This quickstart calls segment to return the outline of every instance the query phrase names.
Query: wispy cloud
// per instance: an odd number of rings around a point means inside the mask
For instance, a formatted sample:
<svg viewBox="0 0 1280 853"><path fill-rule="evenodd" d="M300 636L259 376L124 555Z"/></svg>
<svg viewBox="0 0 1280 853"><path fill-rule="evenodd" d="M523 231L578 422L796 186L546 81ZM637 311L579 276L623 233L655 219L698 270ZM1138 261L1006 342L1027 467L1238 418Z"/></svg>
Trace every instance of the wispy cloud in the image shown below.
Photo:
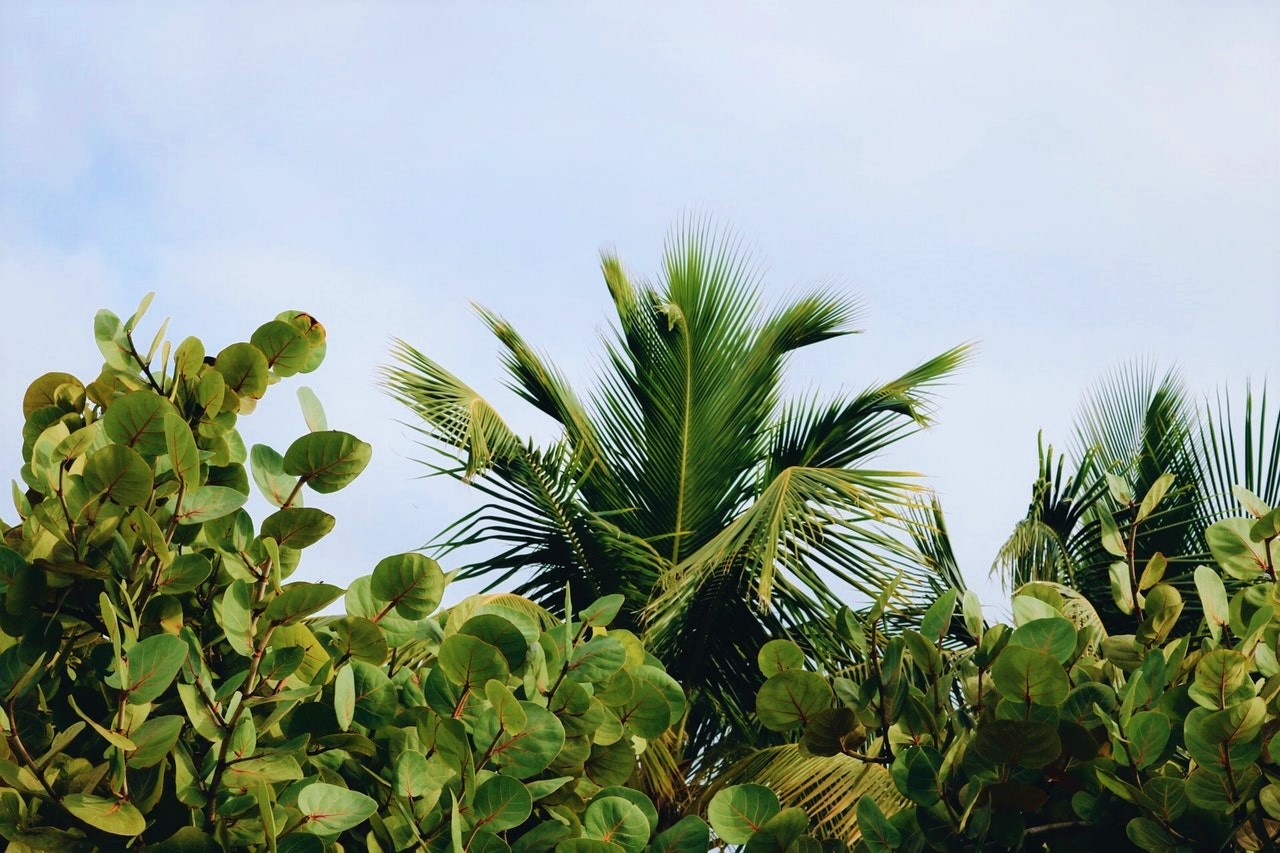
<svg viewBox="0 0 1280 853"><path fill-rule="evenodd" d="M1280 10L1273 3L1224 6L967 4L965 8L746 4L494 6L329 3L302 7L147 3L98 7L10 2L0 7L0 283L6 324L0 343L0 441L16 473L19 396L32 374L46 368L96 371L90 319L100 305L127 313L146 290L159 291L153 312L173 315L173 331L227 344L286 307L311 309L331 330L330 362L312 379L335 423L375 442L375 461L363 480L328 503L341 522L303 569L342 580L368 570L383 553L417 547L469 502L459 486L418 482L411 436L372 381L391 336L405 337L505 403L493 348L469 313L470 300L498 309L577 377L588 377L608 299L595 271L595 248L612 242L637 272L653 271L663 233L682 209L703 209L736 224L768 260L771 291L834 275L866 296L868 334L798 363L799 384L861 386L961 340L982 339L982 357L945 396L937 429L894 460L932 474L944 494L963 563L978 577L1026 502L1038 426L1063 442L1079 390L1107 366L1135 355L1182 361L1200 387L1280 362L1274 331L1280 308ZM302 425L288 390L248 421L250 439L285 443ZM537 416L515 416L520 430L546 430Z"/></svg>

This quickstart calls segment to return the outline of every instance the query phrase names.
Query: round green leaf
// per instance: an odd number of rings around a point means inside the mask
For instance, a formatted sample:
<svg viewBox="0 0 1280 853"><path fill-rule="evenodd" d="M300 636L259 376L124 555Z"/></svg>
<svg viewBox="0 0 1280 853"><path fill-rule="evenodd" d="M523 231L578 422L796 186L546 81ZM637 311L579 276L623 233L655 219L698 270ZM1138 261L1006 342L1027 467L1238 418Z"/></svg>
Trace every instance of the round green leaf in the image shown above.
<svg viewBox="0 0 1280 853"><path fill-rule="evenodd" d="M365 469L371 457L372 449L370 445L345 432L331 431L309 433L293 442L284 455L284 472L291 475L303 477L309 487L320 493L336 492L350 483Z"/></svg>
<svg viewBox="0 0 1280 853"><path fill-rule="evenodd" d="M279 594L267 605L262 615L268 622L281 623L292 623L321 609L334 601L343 594L342 588L328 584L299 582L286 585Z"/></svg>
<svg viewBox="0 0 1280 853"><path fill-rule="evenodd" d="M58 388L69 386L78 393L84 393L84 385L73 375L61 372L51 372L44 374L33 382L26 390L22 403L23 418L27 419L39 409L58 405Z"/></svg>
<svg viewBox="0 0 1280 853"><path fill-rule="evenodd" d="M530 702L520 702L527 719L525 726L516 732L504 732L499 738L491 757L511 775L519 779L526 779L544 770L558 754L565 743L565 733L562 723L548 710Z"/></svg>
<svg viewBox="0 0 1280 853"><path fill-rule="evenodd" d="M577 619L586 626L595 627L605 627L612 622L625 602L625 596L618 594L612 594L600 598L576 614Z"/></svg>
<svg viewBox="0 0 1280 853"><path fill-rule="evenodd" d="M785 670L769 678L758 692L756 710L762 724L772 731L786 731L804 725L819 712L830 707L833 699L831 688L825 679L815 673L798 670Z"/></svg>
<svg viewBox="0 0 1280 853"><path fill-rule="evenodd" d="M199 587L212 572L214 567L206 556L196 552L188 552L173 558L168 566L161 566L160 574L156 576L156 589L161 592L173 594L188 592Z"/></svg>
<svg viewBox="0 0 1280 853"><path fill-rule="evenodd" d="M284 459L273 449L263 444L255 444L250 451L250 464L254 481L265 498L274 506L282 508L292 495L292 506L299 506L301 502L301 494L294 491L298 478L285 474L283 469Z"/></svg>
<svg viewBox="0 0 1280 853"><path fill-rule="evenodd" d="M499 649L473 636L461 633L452 635L444 640L439 651L438 666L451 682L465 688L471 688L481 686L491 679L505 681L509 674L507 663Z"/></svg>
<svg viewBox="0 0 1280 853"><path fill-rule="evenodd" d="M704 853L710 848L710 829L702 819L695 815L688 815L656 837L650 849L653 853Z"/></svg>
<svg viewBox="0 0 1280 853"><path fill-rule="evenodd" d="M1233 704L1222 710L1210 713L1201 724L1201 735L1211 743L1231 745L1244 741L1250 741L1256 737L1267 716L1266 704L1262 698L1256 697Z"/></svg>
<svg viewBox="0 0 1280 853"><path fill-rule="evenodd" d="M238 761L228 766L225 778L228 787L246 788L251 790L263 784L270 785L279 782L288 782L301 780L304 775L297 758L290 754L274 753Z"/></svg>
<svg viewBox="0 0 1280 853"><path fill-rule="evenodd" d="M661 736L674 721L671 705L657 688L647 683L637 683L630 697L618 707L619 720L636 734L647 739L655 739Z"/></svg>
<svg viewBox="0 0 1280 853"><path fill-rule="evenodd" d="M1226 573L1237 579L1248 580L1262 575L1267 569L1267 556L1262 543L1253 541L1250 534L1253 521L1245 518L1231 518L1215 522L1205 530L1205 539L1215 560Z"/></svg>
<svg viewBox="0 0 1280 853"><path fill-rule="evenodd" d="M440 640L440 627L436 621L428 619L407 619L396 615L393 607L375 597L371 590L371 576L357 577L349 586L344 601L346 611L350 616L364 618L374 623L384 634L389 645L398 646L420 639Z"/></svg>
<svg viewBox="0 0 1280 853"><path fill-rule="evenodd" d="M1126 834L1129 840L1138 848L1145 851L1174 851L1180 849L1179 840L1172 835L1166 828L1156 821L1146 817L1137 817L1130 820L1126 826Z"/></svg>
<svg viewBox="0 0 1280 853"><path fill-rule="evenodd" d="M167 453L164 424L166 415L177 415L176 410L166 398L149 391L134 391L112 401L103 419L103 428L107 437L114 442L134 449L144 456L153 457Z"/></svg>
<svg viewBox="0 0 1280 853"><path fill-rule="evenodd" d="M659 820L658 812L650 799L641 791L623 786L610 786L599 791L594 795L593 801L607 797L621 797L639 808L646 818L650 834L657 831Z"/></svg>
<svg viewBox="0 0 1280 853"><path fill-rule="evenodd" d="M1203 707L1195 707L1189 711L1183 721L1183 741L1188 754L1199 764L1205 767L1221 767L1224 759L1222 748L1225 743L1227 750L1225 758L1233 770L1239 770L1255 762L1261 753L1261 739L1230 741L1218 741L1210 738L1210 733L1217 733L1206 724L1215 712Z"/></svg>
<svg viewBox="0 0 1280 853"><path fill-rule="evenodd" d="M509 776L493 775L477 788L470 810L470 817L474 827L492 832L499 832L519 826L530 816L532 809L532 798L524 784Z"/></svg>
<svg viewBox="0 0 1280 853"><path fill-rule="evenodd" d="M1184 814L1188 805L1184 780L1179 777L1156 776L1146 781L1143 787L1143 792L1152 806L1155 814L1166 823L1172 823Z"/></svg>
<svg viewBox="0 0 1280 853"><path fill-rule="evenodd" d="M188 646L182 638L169 634L158 634L139 641L127 652L128 668L128 700L130 704L142 704L154 701L161 696L169 686L187 658Z"/></svg>
<svg viewBox="0 0 1280 853"><path fill-rule="evenodd" d="M622 797L608 796L594 798L586 809L583 819L584 832L590 837L617 844L630 853L638 853L644 849L650 834L650 825L643 811L637 805Z"/></svg>
<svg viewBox="0 0 1280 853"><path fill-rule="evenodd" d="M631 666L629 671L637 682L649 685L657 690L670 707L671 718L673 722L683 717L686 709L686 698L682 688L675 679L659 666L646 665Z"/></svg>
<svg viewBox="0 0 1280 853"><path fill-rule="evenodd" d="M432 791L440 790L442 779L433 778L432 769L425 756L419 752L408 750L401 753L395 758L394 775L397 796L413 799L420 798Z"/></svg>
<svg viewBox="0 0 1280 853"><path fill-rule="evenodd" d="M938 776L943 760L942 756L936 749L926 746L917 747L912 746L901 749L895 756L890 771L893 779L900 792L909 799L922 806L932 806L940 800Z"/></svg>
<svg viewBox="0 0 1280 853"><path fill-rule="evenodd" d="M171 468L179 481L188 488L199 485L200 461L198 448L188 423L176 413L165 414L164 423L166 452L170 459Z"/></svg>
<svg viewBox="0 0 1280 853"><path fill-rule="evenodd" d="M109 799L87 794L76 793L65 796L61 804L72 814L93 828L113 834L128 837L139 835L146 827L146 822L143 816L133 804L122 800Z"/></svg>
<svg viewBox="0 0 1280 853"><path fill-rule="evenodd" d="M247 495L233 488L222 486L210 486L206 485L187 492L184 497L177 511L178 522L185 525L202 523L222 517L234 512L247 502Z"/></svg>
<svg viewBox="0 0 1280 853"><path fill-rule="evenodd" d="M591 736L593 741L601 744L618 740L607 735L604 739L596 736L607 720L616 721L616 717L606 711L604 704L590 695L589 688L580 683L565 678L560 684L550 700L549 709L559 717L564 725L568 736ZM610 733L616 730L617 736L621 736L621 723L610 727Z"/></svg>
<svg viewBox="0 0 1280 853"><path fill-rule="evenodd" d="M806 750L815 755L824 756L833 756L842 753L844 739L858 729L859 723L853 710L846 707L835 707L820 711L812 716L804 731L803 744Z"/></svg>
<svg viewBox="0 0 1280 853"><path fill-rule="evenodd" d="M266 357L261 350L249 343L235 343L222 350L216 357L214 367L216 371L222 375L226 388L243 397L258 399L264 394L268 383L268 365Z"/></svg>
<svg viewBox="0 0 1280 853"><path fill-rule="evenodd" d="M1077 638L1075 626L1067 619L1055 616L1050 618L1034 619L1019 626L1012 634L1009 641L1010 645L1019 646L1035 649L1048 655L1060 663L1065 663L1074 656Z"/></svg>
<svg viewBox="0 0 1280 853"><path fill-rule="evenodd" d="M222 597L216 614L231 647L237 653L246 657L253 656L254 646L251 628L251 607L252 593L249 582L242 579L231 582Z"/></svg>
<svg viewBox="0 0 1280 853"><path fill-rule="evenodd" d="M261 351L266 358L267 366L281 377L293 376L306 366L310 348L303 333L291 324L283 321L273 320L259 327L250 338L250 342Z"/></svg>
<svg viewBox="0 0 1280 853"><path fill-rule="evenodd" d="M945 591L928 609L922 618L920 632L924 637L934 643L940 642L950 628L955 613L958 591L953 588Z"/></svg>
<svg viewBox="0 0 1280 853"><path fill-rule="evenodd" d="M338 656L350 656L379 666L387 660L389 652L388 643L381 628L366 618L358 617L345 617L325 625L335 640L335 650Z"/></svg>
<svg viewBox="0 0 1280 853"><path fill-rule="evenodd" d="M128 767L136 769L144 769L155 765L165 758L172 750L186 721L186 717L175 715L168 715L148 719L132 732L131 739L137 747L135 751L128 755Z"/></svg>
<svg viewBox="0 0 1280 853"><path fill-rule="evenodd" d="M1221 637L1223 627L1230 624L1229 604L1224 584L1220 575L1209 567L1201 565L1196 568L1194 574L1195 585L1201 601L1205 619L1211 635L1216 640Z"/></svg>
<svg viewBox="0 0 1280 853"><path fill-rule="evenodd" d="M529 644L524 635L511 621L495 614L483 614L469 618L457 632L474 636L498 648L506 659L509 667L513 671L523 664L528 654Z"/></svg>
<svg viewBox="0 0 1280 853"><path fill-rule="evenodd" d="M506 685L497 680L491 680L485 684L485 695L490 704L500 726L508 732L517 732L523 729L527 723L527 716L512 692Z"/></svg>
<svg viewBox="0 0 1280 853"><path fill-rule="evenodd" d="M585 766L585 774L592 782L603 787L622 785L630 778L636 767L636 756L629 740L620 740L610 744L596 744L591 747Z"/></svg>
<svg viewBox="0 0 1280 853"><path fill-rule="evenodd" d="M1144 711L1133 715L1125 731L1129 743L1128 752L1135 767L1142 769L1151 765L1160 758L1171 733L1171 725L1168 717L1156 711Z"/></svg>
<svg viewBox="0 0 1280 853"><path fill-rule="evenodd" d="M808 817L802 808L790 807L782 810L763 824L745 848L752 853L769 853L773 851L782 851L800 853L807 850L807 845L801 838L809 824Z"/></svg>
<svg viewBox="0 0 1280 853"><path fill-rule="evenodd" d="M85 486L91 494L101 494L118 505L129 507L143 505L150 499L153 487L153 475L151 467L136 451L122 444L112 444L100 448L89 456L83 472Z"/></svg>
<svg viewBox="0 0 1280 853"><path fill-rule="evenodd" d="M1188 692L1192 699L1202 706L1214 710L1223 708L1254 695L1253 687L1248 678L1251 667L1250 659L1238 651L1227 649L1216 649L1203 656L1197 665L1195 679Z"/></svg>
<svg viewBox="0 0 1280 853"><path fill-rule="evenodd" d="M1202 767L1190 772L1186 782L1186 794L1191 804L1219 813L1230 813L1233 809L1233 802L1230 785L1225 774L1215 772Z"/></svg>
<svg viewBox="0 0 1280 853"><path fill-rule="evenodd" d="M443 573L435 561L417 553L405 553L384 558L375 567L370 584L372 594L403 618L412 619L423 619L431 615L439 604L445 584Z"/></svg>
<svg viewBox="0 0 1280 853"><path fill-rule="evenodd" d="M49 457L50 461L56 463L65 463L83 455L98 441L101 427L100 421L74 430L56 445Z"/></svg>
<svg viewBox="0 0 1280 853"><path fill-rule="evenodd" d="M998 656L992 668L992 679L1003 696L1022 702L1051 706L1061 705L1066 699L1070 690L1070 683L1067 675L1061 664L1044 652L1024 646L1008 645Z"/></svg>
<svg viewBox="0 0 1280 853"><path fill-rule="evenodd" d="M289 323L302 332L309 346L309 352L304 364L298 372L305 373L313 371L322 363L326 352L326 332L324 326L311 315L302 311L287 311L279 314L273 319Z"/></svg>
<svg viewBox="0 0 1280 853"><path fill-rule="evenodd" d="M724 788L715 795L708 807L708 820L720 839L731 844L745 844L760 827L782 809L777 797L769 788L755 784L744 784Z"/></svg>
<svg viewBox="0 0 1280 853"><path fill-rule="evenodd" d="M608 680L621 669L626 659L626 651L621 642L608 636L598 636L574 648L570 658L568 677L576 681L586 683L600 683Z"/></svg>
<svg viewBox="0 0 1280 853"><path fill-rule="evenodd" d="M307 828L315 835L334 835L354 828L366 820L378 810L376 801L361 793L328 783L314 782L299 791L297 806L305 818Z"/></svg>
<svg viewBox="0 0 1280 853"><path fill-rule="evenodd" d="M295 549L301 549L316 543L334 528L336 521L334 517L318 509L291 507L277 511L263 520L261 528L261 536L274 538L279 546Z"/></svg>
<svg viewBox="0 0 1280 853"><path fill-rule="evenodd" d="M775 639L764 644L760 649L757 656L760 669L766 678L787 670L799 670L804 668L805 662L805 655L798 645L787 639Z"/></svg>
<svg viewBox="0 0 1280 853"><path fill-rule="evenodd" d="M896 849L901 841L900 833L888 820L873 797L869 795L863 795L858 800L856 811L858 826L863 841L869 849L877 853Z"/></svg>

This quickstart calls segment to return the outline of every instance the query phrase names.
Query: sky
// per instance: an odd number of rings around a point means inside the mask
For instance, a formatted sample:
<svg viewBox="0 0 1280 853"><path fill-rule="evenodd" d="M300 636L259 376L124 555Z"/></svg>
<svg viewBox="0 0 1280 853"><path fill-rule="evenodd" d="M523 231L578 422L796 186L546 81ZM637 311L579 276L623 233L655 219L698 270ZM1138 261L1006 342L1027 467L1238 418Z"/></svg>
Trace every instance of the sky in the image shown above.
<svg viewBox="0 0 1280 853"><path fill-rule="evenodd" d="M22 391L47 369L97 376L92 316L103 306L126 318L146 292L157 292L141 337L167 316L172 340L196 334L215 352L288 308L310 311L329 329L329 358L317 373L276 386L241 428L247 442L284 448L305 429L293 388L306 383L326 405L329 422L374 444L373 463L348 490L311 501L339 518L335 532L308 550L297 578L347 583L385 556L419 547L474 503L463 485L423 476L407 415L375 386L392 337L406 339L493 399L519 432L545 438L552 428L504 389L496 350L470 303L497 310L577 381L590 381L610 312L598 252L613 247L637 277L655 275L665 234L685 216L714 217L752 246L772 301L821 283L861 299L866 333L823 344L793 361L792 388L861 389L963 341L978 342L978 356L940 395L936 426L894 450L884 464L922 472L942 497L961 566L988 606L999 608L1002 592L987 576L994 554L1026 509L1036 469L1037 432L1066 448L1079 398L1108 370L1135 360L1181 367L1190 387L1208 393L1280 370L1280 3L788 4L742 3L81 3L0 1L0 473L19 476Z"/></svg>

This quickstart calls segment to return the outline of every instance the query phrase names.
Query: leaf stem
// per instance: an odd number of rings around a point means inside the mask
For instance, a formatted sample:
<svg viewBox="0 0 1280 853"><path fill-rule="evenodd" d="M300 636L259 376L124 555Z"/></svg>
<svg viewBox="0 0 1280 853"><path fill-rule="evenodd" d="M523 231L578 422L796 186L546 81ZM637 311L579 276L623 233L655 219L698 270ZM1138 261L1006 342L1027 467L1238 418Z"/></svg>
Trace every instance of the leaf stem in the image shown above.
<svg viewBox="0 0 1280 853"><path fill-rule="evenodd" d="M298 481L281 506L281 509L285 509L290 508L293 502L300 492L303 486L307 482L308 476L304 475L299 477Z"/></svg>
<svg viewBox="0 0 1280 853"><path fill-rule="evenodd" d="M62 799L54 791L38 767L23 743L18 730L14 703L12 699L7 706L9 721L12 731L7 734L7 738L13 745L17 753L45 790L52 800L62 806Z"/></svg>

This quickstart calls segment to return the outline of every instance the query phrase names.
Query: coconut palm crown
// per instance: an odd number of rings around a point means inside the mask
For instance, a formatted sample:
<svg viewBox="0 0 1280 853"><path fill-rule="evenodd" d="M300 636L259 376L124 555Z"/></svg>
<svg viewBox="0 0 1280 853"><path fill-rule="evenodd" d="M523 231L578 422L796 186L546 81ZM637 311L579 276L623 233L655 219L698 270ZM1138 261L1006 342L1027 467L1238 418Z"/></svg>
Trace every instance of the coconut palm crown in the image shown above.
<svg viewBox="0 0 1280 853"><path fill-rule="evenodd" d="M870 467L879 452L928 423L932 390L966 360L967 347L953 348L886 383L825 399L784 397L781 386L789 353L853 331L858 306L833 290L817 290L766 312L760 307L758 277L738 242L702 222L672 232L656 285L635 282L612 253L603 255L603 273L618 319L596 387L584 398L505 321L484 309L479 316L505 347L504 360L513 390L560 425L560 436L542 447L518 437L493 407L457 377L407 343L397 341L384 386L422 420L417 427L448 461L435 467L485 494L485 504L442 533L438 546L486 545L497 553L462 568L461 577L485 578L562 612L567 597L583 605L604 594L621 593L627 600L622 626L645 635L649 646L690 694L685 755L706 756L718 746L761 743L753 717L758 648L772 637L791 636L818 653L837 644L828 616L845 600L873 596L900 573L903 604L928 600L960 579L939 575L894 528L919 497L913 474Z"/></svg>

